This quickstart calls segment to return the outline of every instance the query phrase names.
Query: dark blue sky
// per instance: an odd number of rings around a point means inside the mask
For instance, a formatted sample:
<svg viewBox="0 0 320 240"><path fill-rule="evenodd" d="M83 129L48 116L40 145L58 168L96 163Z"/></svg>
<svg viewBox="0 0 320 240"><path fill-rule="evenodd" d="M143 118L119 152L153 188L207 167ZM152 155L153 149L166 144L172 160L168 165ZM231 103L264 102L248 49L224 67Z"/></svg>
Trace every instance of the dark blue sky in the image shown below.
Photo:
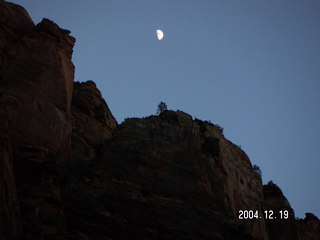
<svg viewBox="0 0 320 240"><path fill-rule="evenodd" d="M303 217L305 212L311 211L320 217L320 173L320 0L301 1L293 0L235 0L225 1L203 0L108 0L104 1L98 0L87 1L81 0L56 1L42 0L15 0L14 2L25 7L36 24L44 17L53 20L63 28L71 30L77 41L74 51L73 59L76 69L76 81L94 80L101 91L116 119L120 123L127 117L141 117L155 114L157 105L161 101L166 102L170 110L180 109L202 120L209 120L224 127L225 136L246 151L253 163L261 167L264 182L271 180L280 186L299 217ZM156 28L163 29L165 36L163 40L157 41Z"/></svg>

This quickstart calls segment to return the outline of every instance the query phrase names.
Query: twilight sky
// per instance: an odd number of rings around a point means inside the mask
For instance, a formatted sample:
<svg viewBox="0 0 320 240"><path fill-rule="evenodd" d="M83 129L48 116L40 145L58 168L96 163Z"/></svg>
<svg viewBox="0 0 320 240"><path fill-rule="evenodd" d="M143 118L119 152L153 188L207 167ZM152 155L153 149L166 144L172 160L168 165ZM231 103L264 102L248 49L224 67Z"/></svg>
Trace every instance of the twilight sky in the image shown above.
<svg viewBox="0 0 320 240"><path fill-rule="evenodd" d="M76 68L75 81L94 80L119 124L127 117L142 117L155 114L158 103L162 101L167 103L168 109L184 111L199 119L208 120L223 127L225 136L244 150L250 158L252 163L261 166L264 184L271 180L280 186L298 217L304 217L304 212L312 212L320 218L320 34L320 0L241 0L218 1L214 0L95 0L88 1L82 0L12 0L27 9L36 24L44 17L53 20L62 28L70 30L77 41L74 50L73 61ZM156 28L162 29L166 35L160 42L156 37Z"/></svg>

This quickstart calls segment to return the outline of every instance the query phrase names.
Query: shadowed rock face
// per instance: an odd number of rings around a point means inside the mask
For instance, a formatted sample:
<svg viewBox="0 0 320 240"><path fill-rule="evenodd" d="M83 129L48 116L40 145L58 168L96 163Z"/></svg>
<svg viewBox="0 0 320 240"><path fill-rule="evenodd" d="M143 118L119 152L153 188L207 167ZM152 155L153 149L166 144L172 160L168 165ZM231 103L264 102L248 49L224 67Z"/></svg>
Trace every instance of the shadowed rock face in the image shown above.
<svg viewBox="0 0 320 240"><path fill-rule="evenodd" d="M8 136L6 120L3 115L1 112L0 122L5 125L0 125L0 239L14 239L18 238L21 231L19 205L16 192L16 186L14 173L13 168L13 160L11 148L11 143Z"/></svg>
<svg viewBox="0 0 320 240"><path fill-rule="evenodd" d="M209 239L213 240L254 239L265 240L320 239L319 220L311 213L303 220L296 221L292 209L279 188L271 183L263 187L261 177L254 171L247 155L223 136L221 129L213 124L195 119L181 111L166 111L159 115L141 119L131 118L118 125L107 105L93 81L74 83L74 67L71 61L72 51L75 39L69 35L69 31L61 29L52 21L45 19L38 25L34 24L24 9L16 5L0 0L0 240L15 240L49 240L152 239ZM289 221L239 220L239 210L257 210L261 212L266 209L287 209L291 217Z"/></svg>
<svg viewBox="0 0 320 240"><path fill-rule="evenodd" d="M261 180L252 170L251 164L243 151L225 139L219 130L215 125L198 120L194 121L191 116L180 111L165 111L162 115L141 119L129 119L115 129L111 138L105 142L97 159L87 165L85 173L67 186L66 197L68 216L72 216L73 221L69 223L69 230L79 231L92 239L103 239L103 235L114 239L250 239L249 234L257 235L262 239L267 239L266 231L262 223L247 220L247 223L237 221L237 211L251 206L260 210L262 199L262 189ZM246 188L245 184L250 184L252 188Z"/></svg>
<svg viewBox="0 0 320 240"><path fill-rule="evenodd" d="M10 108L15 102L15 98L5 91L5 87L8 85L5 81L2 71L3 62L5 61L5 53L7 45L23 35L23 33L33 28L34 24L24 9L19 6L0 1L0 239L16 239L20 237L21 233L21 225L19 204L16 191L16 183L13 165L14 167L12 152L11 139L9 129L9 124L12 118L11 119L12 112Z"/></svg>
<svg viewBox="0 0 320 240"><path fill-rule="evenodd" d="M35 26L26 12L20 6L0 1L0 27L1 33L0 48L1 54L0 71L0 80L1 132L3 140L2 155L3 174L1 184L1 189L7 189L2 199L5 214L0 226L8 226L3 230L2 239L14 239L22 234L27 240L53 233L58 234L65 231L65 216L63 210L59 181L56 174L56 166L59 161L67 161L69 157L71 129L70 125L71 113L71 103L74 73L74 68L71 60L72 48L75 40L68 35L68 31L60 29L56 24L49 20L45 19Z"/></svg>
<svg viewBox="0 0 320 240"><path fill-rule="evenodd" d="M104 141L111 138L113 129L117 127L117 123L110 111L100 92L93 81L86 81L88 82L81 83L75 82L74 87L72 105L72 136L71 157L71 161L69 165L76 173L80 171L83 166L85 169L87 163L97 158L99 153L99 148Z"/></svg>

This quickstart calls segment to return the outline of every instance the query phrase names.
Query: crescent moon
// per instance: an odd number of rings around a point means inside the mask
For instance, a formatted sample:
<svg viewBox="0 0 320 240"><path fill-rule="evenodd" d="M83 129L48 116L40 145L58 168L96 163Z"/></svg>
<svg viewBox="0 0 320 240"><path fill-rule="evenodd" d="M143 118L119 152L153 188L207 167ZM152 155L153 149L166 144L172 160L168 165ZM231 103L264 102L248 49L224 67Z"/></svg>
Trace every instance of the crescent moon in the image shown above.
<svg viewBox="0 0 320 240"><path fill-rule="evenodd" d="M158 29L156 31L158 40L162 40L164 36L164 34L162 30Z"/></svg>

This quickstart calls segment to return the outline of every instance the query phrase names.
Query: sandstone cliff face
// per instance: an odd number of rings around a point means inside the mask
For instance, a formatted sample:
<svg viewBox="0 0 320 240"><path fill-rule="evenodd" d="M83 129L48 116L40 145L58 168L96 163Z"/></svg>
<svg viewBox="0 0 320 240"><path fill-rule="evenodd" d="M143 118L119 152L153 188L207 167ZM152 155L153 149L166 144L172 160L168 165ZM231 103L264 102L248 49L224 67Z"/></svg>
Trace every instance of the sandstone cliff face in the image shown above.
<svg viewBox="0 0 320 240"><path fill-rule="evenodd" d="M211 156L206 160L214 163L214 169L222 180L225 197L225 202L232 213L234 221L254 237L258 239L268 239L264 219L253 220L245 219L239 219L239 210L254 210L262 211L263 195L262 182L261 177L253 170L249 159L245 153L241 148L235 145L226 139L225 139L223 135L217 132L217 128L210 124L205 123L200 125L203 130L202 135L202 140L212 154L212 150L214 146L218 146L218 148L213 156L211 160ZM216 143L212 145L213 141Z"/></svg>
<svg viewBox="0 0 320 240"><path fill-rule="evenodd" d="M191 116L180 111L166 111L160 115L142 119L128 119L115 130L112 137L104 144L99 158L86 168L87 172L79 179L68 186L66 193L68 200L68 214L74 219L69 226L70 230L92 239L103 239L103 235L115 239L250 239L249 234L255 235L259 239L267 239L263 221L254 221L238 222L238 209L253 208L261 209L263 198L261 180L252 170L251 164L243 151L225 139L218 128L212 124L198 120L194 121Z"/></svg>
<svg viewBox="0 0 320 240"><path fill-rule="evenodd" d="M56 166L58 161L65 161L69 158L71 129L70 125L71 111L71 103L74 67L71 61L72 48L74 43L74 38L70 37L68 31L60 29L57 25L46 19L35 26L25 11L19 6L1 1L0 6L1 12L0 16L1 36L0 44L1 58L0 66L1 110L1 121L2 128L7 128L2 133L7 133L6 139L3 143L2 151L3 157L2 162L4 174L1 188L10 191L3 196L5 216L3 221L9 228L4 229L2 239L13 239L21 234L19 225L21 225L25 239L31 239L53 233L57 234L63 232L65 227L65 216L63 212L59 181L56 175Z"/></svg>
<svg viewBox="0 0 320 240"><path fill-rule="evenodd" d="M76 40L69 35L69 31L61 29L52 21L45 19L38 25L34 24L24 9L16 5L0 0L0 239L7 240L34 239L70 240L131 239L213 239L222 240L243 239L270 240L295 239L304 240L319 239L319 219L309 213L305 220L295 221L293 211L277 185L269 184L263 187L260 176L253 171L250 161L244 152L225 138L217 125L195 119L181 111L166 111L159 115L141 119L132 118L119 125L93 82L73 83L74 67L71 61L72 49ZM290 221L271 222L263 219L249 220L239 220L239 210L257 210L261 212L265 209L287 209L290 213Z"/></svg>

